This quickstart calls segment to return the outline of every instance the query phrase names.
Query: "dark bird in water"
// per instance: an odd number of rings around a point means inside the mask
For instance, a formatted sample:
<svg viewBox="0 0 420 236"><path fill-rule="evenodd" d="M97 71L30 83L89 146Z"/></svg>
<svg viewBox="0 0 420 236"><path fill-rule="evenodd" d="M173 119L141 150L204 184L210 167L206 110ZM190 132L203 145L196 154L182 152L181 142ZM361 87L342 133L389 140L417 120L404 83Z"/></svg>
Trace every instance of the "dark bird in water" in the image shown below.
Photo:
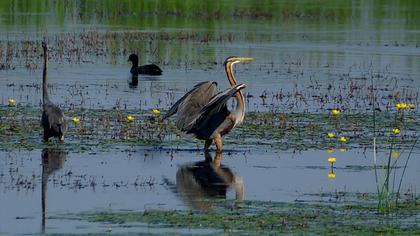
<svg viewBox="0 0 420 236"><path fill-rule="evenodd" d="M60 141L64 141L64 136L66 132L67 128L65 120L64 114L59 107L52 103L49 98L48 91L47 79L48 55L48 48L47 44L43 41L42 45L44 53L44 57L43 80L43 111L41 120L41 124L44 130L44 136L43 134L44 141L48 141L49 137L58 137Z"/></svg>
<svg viewBox="0 0 420 236"><path fill-rule="evenodd" d="M51 148L46 148L42 150L42 188L41 192L42 218L42 233L45 233L45 229L47 216L47 198L48 180L50 175L54 172L62 168L66 158L67 153L63 150Z"/></svg>
<svg viewBox="0 0 420 236"><path fill-rule="evenodd" d="M158 66L154 64L150 64L139 66L139 59L137 55L136 54L132 54L128 57L130 58L127 60L132 62L132 66L130 70L131 75L132 73L133 78L136 77L137 79L137 76L142 74L147 75L162 75L162 70Z"/></svg>
<svg viewBox="0 0 420 236"><path fill-rule="evenodd" d="M214 81L206 81L198 84L175 103L169 110L164 117L165 119L177 113L176 125L181 131L187 134L191 134L198 139L205 140L205 151L208 150L212 143L215 143L217 152L221 152L223 148L223 142L222 137L243 121L245 113L244 98L241 90L245 88L246 84L238 84L234 76L233 65L239 62L247 62L254 61L254 58L250 58L231 56L226 59L224 63L228 81L231 87L222 92L216 93L218 84ZM230 112L227 107L227 101L235 95L236 103L236 109Z"/></svg>

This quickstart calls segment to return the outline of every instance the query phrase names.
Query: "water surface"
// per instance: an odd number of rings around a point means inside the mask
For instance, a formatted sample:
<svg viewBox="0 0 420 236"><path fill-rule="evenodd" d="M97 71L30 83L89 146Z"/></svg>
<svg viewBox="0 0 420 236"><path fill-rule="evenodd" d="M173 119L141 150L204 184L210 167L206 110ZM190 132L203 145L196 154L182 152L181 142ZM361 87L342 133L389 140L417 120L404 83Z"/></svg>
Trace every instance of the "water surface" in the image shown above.
<svg viewBox="0 0 420 236"><path fill-rule="evenodd" d="M206 3L193 1L44 1L1 1L0 6L0 102L4 109L10 98L17 99L17 107L31 110L41 108L41 87L42 61L40 41L47 40L50 47L49 90L53 101L61 106L66 113L87 109L149 112L153 108L167 109L196 83L205 80L216 80L221 89L229 87L222 63L230 55L256 57L255 62L236 65L237 80L247 84L247 111L285 114L300 113L311 114L315 113L326 114L335 106L348 114L372 114L373 91L377 112L396 113L395 103L403 101L416 104L408 119L417 120L420 67L420 33L417 1L296 1L290 2L264 1L215 1ZM180 172L204 160L204 154L197 149L203 144L192 141L189 146L168 147L111 145L107 152L98 147L83 151L69 145L59 145L60 158L52 158L52 162L46 163L41 149L0 150L0 234L81 232L106 232L108 225L56 219L61 214L72 214L98 209L104 210L191 209L197 206L189 193L205 194L196 186L191 190L180 184ZM291 202L327 202L358 201L353 195L376 193L378 185L384 178L384 168L391 152L395 175L392 188L397 189L410 149L398 149L398 155L387 147L378 151L378 182L375 175L372 145L354 148L350 145L331 154L321 148L297 150L285 148L268 137L257 140L252 147L234 146L242 138L233 133L223 155L222 164L226 173L232 173L236 182L227 186L226 199L237 199L238 183L242 180L244 200ZM142 76L137 87L130 86L129 64L127 60L130 53L139 53L141 63L155 63L163 68L163 76ZM419 188L419 153L417 145L410 158L402 181L401 192L409 194ZM44 196L46 219L43 226L42 196ZM338 160L333 166L326 160L334 155ZM70 143L84 142L76 137L69 137ZM279 147L257 145L272 142ZM418 136L418 129L413 129L409 135ZM184 177L190 176L186 170Z"/></svg>

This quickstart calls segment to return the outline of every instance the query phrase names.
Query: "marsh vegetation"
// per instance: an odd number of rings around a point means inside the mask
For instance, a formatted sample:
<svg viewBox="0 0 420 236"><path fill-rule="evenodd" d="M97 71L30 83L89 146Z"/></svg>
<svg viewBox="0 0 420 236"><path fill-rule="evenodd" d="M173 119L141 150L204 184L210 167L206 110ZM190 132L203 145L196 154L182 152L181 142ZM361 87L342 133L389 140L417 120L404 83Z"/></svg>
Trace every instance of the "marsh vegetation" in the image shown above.
<svg viewBox="0 0 420 236"><path fill-rule="evenodd" d="M0 1L0 216L0 234L72 233L217 234L290 233L399 234L419 232L419 133L420 41L418 5L416 1L307 1L276 2L272 1L213 1L208 3L196 1L43 1ZM223 89L229 87L223 67L224 60L231 55L257 58L255 62L235 67L237 79L248 85L244 92L246 113L244 122L225 137L223 157L211 153L209 157L202 152L203 142L180 135L173 120L161 120L166 111L197 82L215 79ZM47 41L50 49L48 90L50 97L65 113L68 126L65 142L43 142L40 122L42 110L42 40ZM126 61L131 53L139 54L139 65L155 63L164 70L161 76L138 76L138 86L130 86L130 63ZM220 188L206 187L203 180L211 175ZM237 195L242 184L242 198ZM205 171L197 171L197 165Z"/></svg>

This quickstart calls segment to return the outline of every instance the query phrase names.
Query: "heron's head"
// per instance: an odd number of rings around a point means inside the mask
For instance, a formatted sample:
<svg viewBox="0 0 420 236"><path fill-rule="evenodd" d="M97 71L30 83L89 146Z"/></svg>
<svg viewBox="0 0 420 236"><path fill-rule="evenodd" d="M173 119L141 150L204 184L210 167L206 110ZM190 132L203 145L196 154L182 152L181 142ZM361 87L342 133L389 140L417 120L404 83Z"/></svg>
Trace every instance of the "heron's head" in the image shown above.
<svg viewBox="0 0 420 236"><path fill-rule="evenodd" d="M226 59L224 63L225 67L228 63L231 64L235 64L239 62L250 62L255 60L255 58L249 57L241 57L235 56L231 56L227 58Z"/></svg>
<svg viewBox="0 0 420 236"><path fill-rule="evenodd" d="M138 56L135 54L131 54L129 57L128 61L134 62L138 62Z"/></svg>

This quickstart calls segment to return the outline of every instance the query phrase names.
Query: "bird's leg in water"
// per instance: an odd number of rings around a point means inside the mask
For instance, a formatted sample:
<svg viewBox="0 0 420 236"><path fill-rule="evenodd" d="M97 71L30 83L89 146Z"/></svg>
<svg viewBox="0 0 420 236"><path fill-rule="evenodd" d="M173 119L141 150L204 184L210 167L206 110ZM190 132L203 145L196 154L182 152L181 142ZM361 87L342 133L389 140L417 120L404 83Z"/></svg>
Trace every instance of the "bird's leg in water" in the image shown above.
<svg viewBox="0 0 420 236"><path fill-rule="evenodd" d="M44 142L48 142L49 140L49 135L48 137L47 132L44 128L44 132L43 136Z"/></svg>
<svg viewBox="0 0 420 236"><path fill-rule="evenodd" d="M216 146L216 152L222 152L223 148L223 141L221 136L219 135L218 135L214 138L214 142Z"/></svg>
<svg viewBox="0 0 420 236"><path fill-rule="evenodd" d="M211 145L213 141L211 140L206 140L205 143L204 151L207 152L208 152Z"/></svg>
<svg viewBox="0 0 420 236"><path fill-rule="evenodd" d="M222 159L222 153L220 152L216 152L216 156L214 157L213 164L215 167L220 168Z"/></svg>
<svg viewBox="0 0 420 236"><path fill-rule="evenodd" d="M210 163L211 161L212 163L213 159L209 151L205 151L204 153L205 157L205 161Z"/></svg>

